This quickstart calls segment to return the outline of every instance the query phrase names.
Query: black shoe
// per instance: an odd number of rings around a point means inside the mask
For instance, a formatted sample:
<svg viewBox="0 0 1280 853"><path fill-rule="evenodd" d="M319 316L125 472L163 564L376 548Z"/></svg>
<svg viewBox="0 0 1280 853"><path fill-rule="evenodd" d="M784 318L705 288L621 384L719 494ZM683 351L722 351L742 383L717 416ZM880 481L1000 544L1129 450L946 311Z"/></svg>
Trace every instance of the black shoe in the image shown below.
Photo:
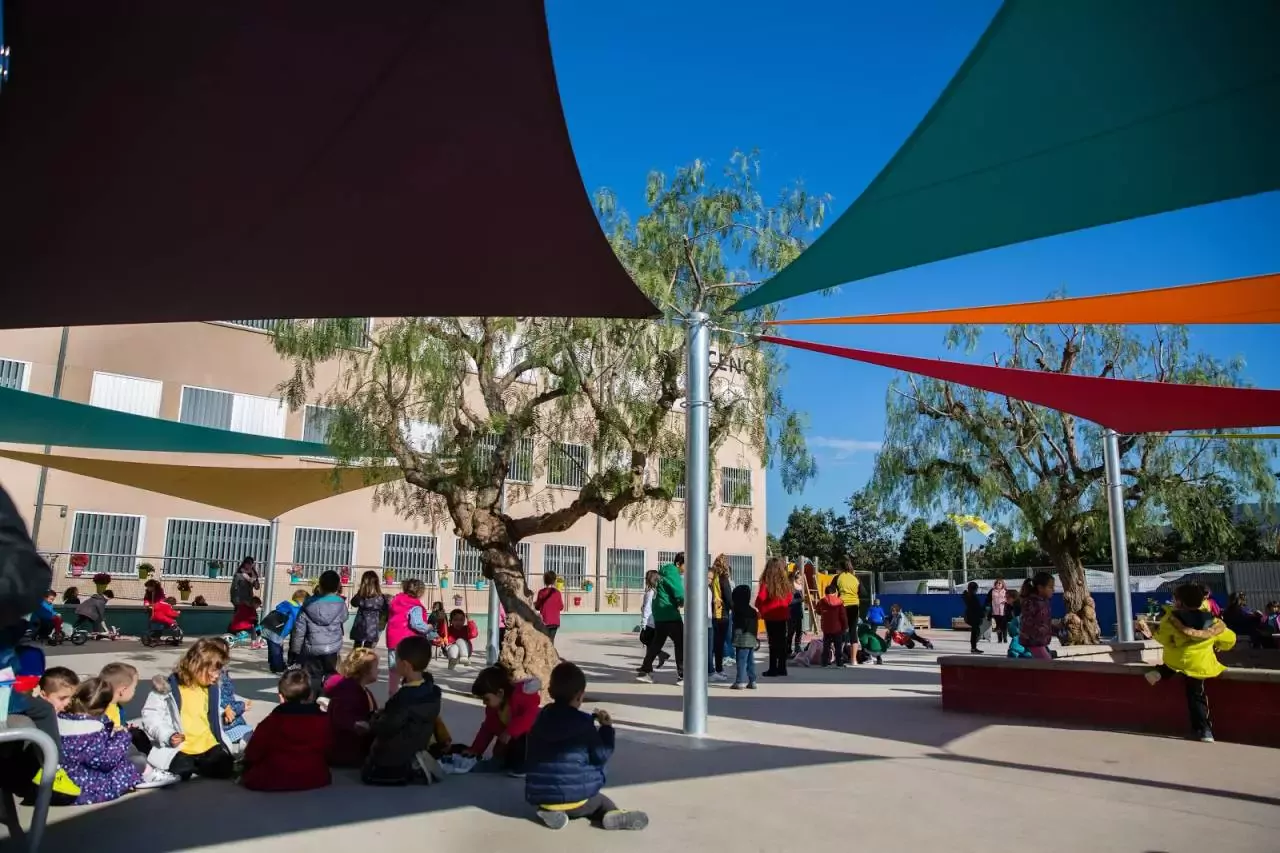
<svg viewBox="0 0 1280 853"><path fill-rule="evenodd" d="M761 677L776 677L780 674L776 671L771 669L761 673Z"/></svg>
<svg viewBox="0 0 1280 853"><path fill-rule="evenodd" d="M670 654L664 652L660 652L654 664L654 669L661 669L670 658Z"/></svg>
<svg viewBox="0 0 1280 853"><path fill-rule="evenodd" d="M971 649L971 653L974 654L982 654L986 653L984 651L976 647Z"/></svg>

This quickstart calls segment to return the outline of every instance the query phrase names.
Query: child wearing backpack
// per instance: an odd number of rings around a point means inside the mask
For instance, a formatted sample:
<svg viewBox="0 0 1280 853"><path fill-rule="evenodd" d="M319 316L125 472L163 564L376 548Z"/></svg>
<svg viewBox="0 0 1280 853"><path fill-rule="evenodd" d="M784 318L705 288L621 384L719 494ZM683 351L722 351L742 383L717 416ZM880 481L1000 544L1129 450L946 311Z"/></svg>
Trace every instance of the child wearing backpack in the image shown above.
<svg viewBox="0 0 1280 853"><path fill-rule="evenodd" d="M294 592L290 599L281 602L269 613L264 617L260 625L261 633L267 644L269 668L273 674L283 674L288 664L292 662L292 654L287 660L284 648L296 622L301 607L308 597L308 592L302 588Z"/></svg>

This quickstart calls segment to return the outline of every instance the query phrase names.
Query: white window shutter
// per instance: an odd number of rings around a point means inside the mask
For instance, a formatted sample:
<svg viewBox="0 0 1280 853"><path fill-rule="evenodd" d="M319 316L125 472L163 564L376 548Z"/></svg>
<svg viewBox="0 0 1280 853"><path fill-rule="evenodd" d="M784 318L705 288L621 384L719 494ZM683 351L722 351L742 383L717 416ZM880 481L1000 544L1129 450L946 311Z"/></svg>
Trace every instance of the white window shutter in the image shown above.
<svg viewBox="0 0 1280 853"><path fill-rule="evenodd" d="M232 410L231 429L239 432L274 437L283 437L285 433L286 412L280 400L236 393Z"/></svg>
<svg viewBox="0 0 1280 853"><path fill-rule="evenodd" d="M142 378L95 371L92 383L90 404L99 407L133 414L155 417L159 416L163 386L163 382Z"/></svg>

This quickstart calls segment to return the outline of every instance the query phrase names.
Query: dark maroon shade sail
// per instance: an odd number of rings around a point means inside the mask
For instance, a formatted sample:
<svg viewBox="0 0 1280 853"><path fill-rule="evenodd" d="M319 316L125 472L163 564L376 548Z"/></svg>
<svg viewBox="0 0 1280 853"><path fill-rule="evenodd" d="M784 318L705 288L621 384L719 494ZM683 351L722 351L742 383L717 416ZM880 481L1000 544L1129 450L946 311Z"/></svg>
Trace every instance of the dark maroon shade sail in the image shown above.
<svg viewBox="0 0 1280 853"><path fill-rule="evenodd" d="M832 355L964 385L1066 412L1127 434L1181 430L1280 425L1280 391L1167 383L1058 374L1031 370L969 364L868 351L762 335L761 341Z"/></svg>
<svg viewBox="0 0 1280 853"><path fill-rule="evenodd" d="M658 313L616 260L594 216L574 158L559 102L542 0L219 0L210 3L161 0L8 0L4 5L6 42L11 46L11 77L0 96L0 328L251 318L440 315L648 317Z"/></svg>

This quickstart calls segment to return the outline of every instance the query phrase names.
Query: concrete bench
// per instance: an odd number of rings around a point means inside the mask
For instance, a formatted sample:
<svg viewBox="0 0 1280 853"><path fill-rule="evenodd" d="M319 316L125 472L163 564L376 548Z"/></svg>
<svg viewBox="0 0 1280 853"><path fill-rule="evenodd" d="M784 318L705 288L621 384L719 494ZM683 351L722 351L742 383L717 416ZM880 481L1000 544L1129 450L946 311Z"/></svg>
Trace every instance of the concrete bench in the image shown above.
<svg viewBox="0 0 1280 853"><path fill-rule="evenodd" d="M947 656L940 658L943 708L948 711L1067 722L1120 731L1144 731L1175 735L1190 733L1184 691L1179 679L1165 679L1153 687L1143 677L1150 665L1135 663L1120 663L1078 656L1049 661L982 656ZM1280 671L1235 669L1205 683L1213 718L1215 735L1219 740L1280 748ZM1146 651L1142 649L1119 650L1125 654Z"/></svg>

